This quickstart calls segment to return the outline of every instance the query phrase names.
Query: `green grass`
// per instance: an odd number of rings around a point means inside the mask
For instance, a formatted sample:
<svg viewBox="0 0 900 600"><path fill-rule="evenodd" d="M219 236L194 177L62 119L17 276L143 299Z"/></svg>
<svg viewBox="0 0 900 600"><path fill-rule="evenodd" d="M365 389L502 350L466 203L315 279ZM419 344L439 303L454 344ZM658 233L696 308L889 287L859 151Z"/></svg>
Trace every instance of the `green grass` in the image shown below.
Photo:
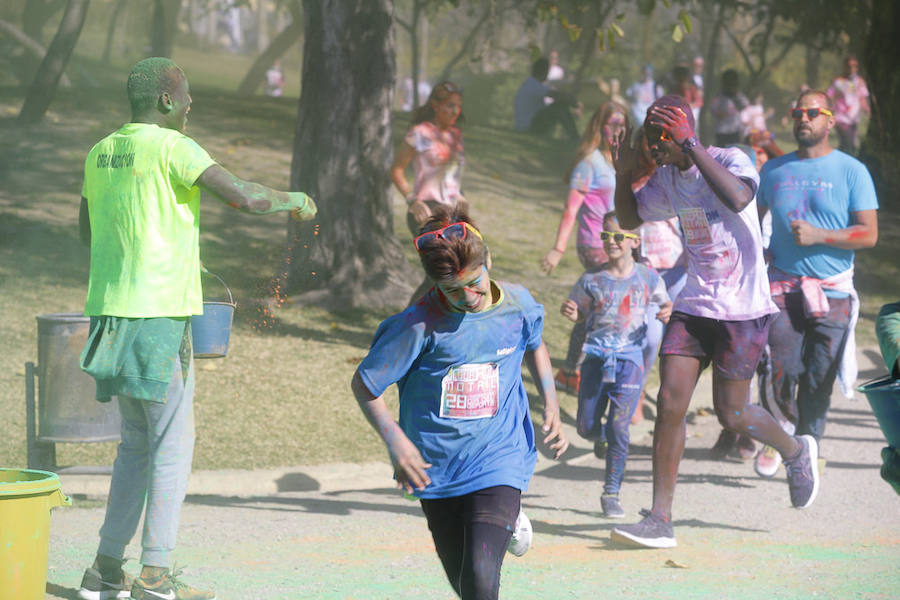
<svg viewBox="0 0 900 600"><path fill-rule="evenodd" d="M285 218L245 216L207 198L202 207L201 257L206 265L228 282L239 301L228 359L197 361L195 468L244 468L384 459L384 448L364 420L349 391L349 381L357 363L364 356L377 324L390 313L376 311L330 312L322 308L289 303L270 314L260 310L258 301L281 257ZM79 311L84 307L89 254L77 239L77 217L83 158L92 144L128 118L121 86L60 91L44 124L22 129L12 121L22 101L20 92L0 91L0 130L5 141L0 168L0 335L5 350L0 357L0 410L6 417L0 427L0 466L20 467L25 464L24 362L37 360L35 315ZM581 270L572 247L551 278L543 275L536 265L553 241L566 190L561 178L574 149L558 141L538 141L496 125L506 118L471 99L464 109L471 116L465 127L467 163L464 184L474 217L489 241L494 259L493 277L525 284L547 309L545 337L557 367L565 352L569 328L557 309ZM286 190L297 106L294 98L239 98L210 86L215 82L200 56L184 51L187 72L203 84L195 85L189 132L225 166L243 177ZM880 246L857 255L857 282L863 298L863 319L858 329L860 344L874 344L872 318L882 303L900 298L897 254L900 218L882 210ZM59 465L109 464L115 453L114 443L57 445ZM416 261L398 202L394 226L411 262ZM574 415L574 397L561 395L564 414ZM501 102L487 86L473 88L473 94ZM403 115L394 122L398 139L407 123ZM396 405L396 392L389 392L389 401ZM233 91L234 77L225 86Z"/></svg>

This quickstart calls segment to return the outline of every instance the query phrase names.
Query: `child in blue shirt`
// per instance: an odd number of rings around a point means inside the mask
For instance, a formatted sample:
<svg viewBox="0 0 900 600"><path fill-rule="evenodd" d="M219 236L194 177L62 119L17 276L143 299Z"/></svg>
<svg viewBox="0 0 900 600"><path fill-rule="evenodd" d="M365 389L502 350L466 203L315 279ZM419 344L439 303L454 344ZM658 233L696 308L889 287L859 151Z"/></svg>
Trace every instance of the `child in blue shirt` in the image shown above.
<svg viewBox="0 0 900 600"><path fill-rule="evenodd" d="M650 303L660 306L656 318L665 323L671 314L672 306L663 280L653 269L634 261L634 253L640 245L639 236L633 232L622 230L613 211L604 216L604 229L601 236L609 261L599 268L586 272L576 283L560 309L563 315L573 321L585 320L587 333L583 349L586 355L578 397L577 430L582 437L600 443L604 436L607 443L605 480L601 503L605 517L620 518L625 515L618 498L628 453L630 420L637 406L643 383L643 365L642 344L647 331L646 312ZM609 407L604 432L601 418Z"/></svg>
<svg viewBox="0 0 900 600"><path fill-rule="evenodd" d="M434 215L414 241L427 276L436 283L416 304L382 322L377 331L369 352L355 373L351 387L364 414L386 443L398 487L419 498L440 559L454 591L463 598L498 598L501 565L519 516L521 492L527 489L537 457L528 399L521 376L522 360L527 364L544 403L543 441L558 458L569 445L562 431L549 355L542 339L544 311L524 287L489 279L487 246L467 215L457 210ZM383 399L384 391L397 382L400 397L399 422L395 422Z"/></svg>

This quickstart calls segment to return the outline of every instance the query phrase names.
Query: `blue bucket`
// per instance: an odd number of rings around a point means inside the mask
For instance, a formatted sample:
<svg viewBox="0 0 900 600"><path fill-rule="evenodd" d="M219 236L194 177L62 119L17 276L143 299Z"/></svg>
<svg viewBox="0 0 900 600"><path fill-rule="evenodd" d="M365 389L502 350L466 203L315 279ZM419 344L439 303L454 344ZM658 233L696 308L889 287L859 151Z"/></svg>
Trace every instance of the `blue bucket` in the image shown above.
<svg viewBox="0 0 900 600"><path fill-rule="evenodd" d="M900 450L900 380L887 376L867 383L858 388L859 391L865 393L875 415L889 445Z"/></svg>
<svg viewBox="0 0 900 600"><path fill-rule="evenodd" d="M195 358L224 358L227 353L235 306L231 290L219 276L203 268L203 273L210 275L218 280L226 290L229 300L228 302L211 301L204 301L204 313L200 315L191 316L191 322L193 353Z"/></svg>

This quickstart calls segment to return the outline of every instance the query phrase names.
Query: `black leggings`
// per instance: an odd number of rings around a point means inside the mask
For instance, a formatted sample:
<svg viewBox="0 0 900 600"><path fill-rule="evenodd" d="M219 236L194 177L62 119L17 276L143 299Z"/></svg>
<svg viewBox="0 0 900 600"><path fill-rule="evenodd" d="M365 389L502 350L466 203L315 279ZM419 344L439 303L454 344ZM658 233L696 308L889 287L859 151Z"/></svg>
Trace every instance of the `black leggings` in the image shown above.
<svg viewBox="0 0 900 600"><path fill-rule="evenodd" d="M497 600L499 592L500 571L520 508L521 490L507 486L497 486L480 490L463 496L438 499L422 499L421 504L439 556L446 574L455 592L464 600Z"/></svg>

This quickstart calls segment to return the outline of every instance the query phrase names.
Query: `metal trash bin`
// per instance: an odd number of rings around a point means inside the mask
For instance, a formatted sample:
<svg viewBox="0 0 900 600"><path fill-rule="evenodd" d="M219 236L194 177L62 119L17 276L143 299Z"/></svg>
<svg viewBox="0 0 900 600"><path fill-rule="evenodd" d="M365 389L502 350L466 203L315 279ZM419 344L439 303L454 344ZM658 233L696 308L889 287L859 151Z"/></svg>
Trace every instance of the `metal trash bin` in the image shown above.
<svg viewBox="0 0 900 600"><path fill-rule="evenodd" d="M120 415L116 398L106 404L95 400L96 386L94 379L79 368L80 354L88 339L90 319L80 313L55 313L37 316L38 338L38 364L26 363L26 398L28 453L28 469L56 470L55 443L72 443L116 441L120 439ZM38 397L35 408L34 387L35 374L37 378Z"/></svg>

